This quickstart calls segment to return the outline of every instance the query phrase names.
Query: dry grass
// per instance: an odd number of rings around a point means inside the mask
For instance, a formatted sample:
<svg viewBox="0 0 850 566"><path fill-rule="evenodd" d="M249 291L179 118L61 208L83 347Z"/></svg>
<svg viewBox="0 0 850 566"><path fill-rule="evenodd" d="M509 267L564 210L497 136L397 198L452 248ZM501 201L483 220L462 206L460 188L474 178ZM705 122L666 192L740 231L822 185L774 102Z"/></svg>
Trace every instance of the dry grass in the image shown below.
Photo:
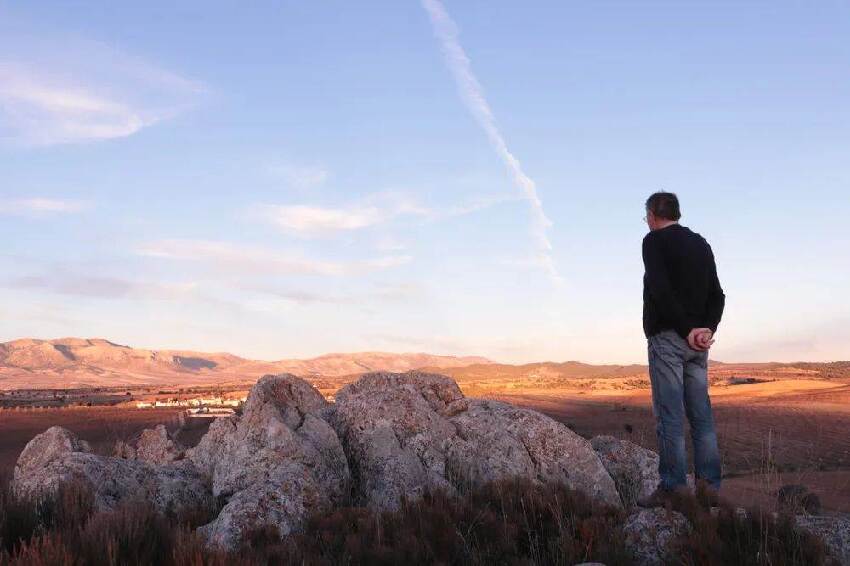
<svg viewBox="0 0 850 566"><path fill-rule="evenodd" d="M695 497L684 497L674 503L673 507L684 514L694 527L690 534L676 542L674 549L679 564L701 566L734 564L744 566L784 566L837 564L827 553L826 547L822 540L807 532L796 530L793 515L771 513L758 508L748 510L745 516L741 516L736 508L724 503L712 514L700 501L703 495Z"/></svg>
<svg viewBox="0 0 850 566"><path fill-rule="evenodd" d="M728 495L746 504L767 504L769 500L775 501L776 490L787 483L803 483L819 496L827 511L850 512L850 436L847 431L850 420L850 386L818 381L818 388L795 380L784 383L746 385L712 389L712 400ZM501 394L496 397L501 400L541 411L562 422L585 438L606 434L634 442L656 451L655 424L648 390L617 396L587 395L565 392Z"/></svg>
<svg viewBox="0 0 850 566"><path fill-rule="evenodd" d="M4 483L0 498L0 566L47 566L142 565L207 566L283 564L334 565L504 564L515 565L570 565L585 561L599 561L611 566L632 564L620 530L625 516L623 511L594 504L585 497L562 486L536 486L526 482L505 482L487 485L452 498L440 492L426 494L421 500L403 503L398 511L381 513L361 507L345 507L312 517L303 532L281 541L272 528L253 531L242 549L232 553L215 552L192 532L202 520L170 519L157 514L151 506L137 503L106 512L94 512L90 495L70 485L55 500L34 504L12 500ZM714 517L693 498L684 498L674 503L695 525L694 531L674 542L677 563L691 565L740 564L757 566L816 565L828 564L822 542L808 535L797 533L787 518L773 519L769 514L752 513L750 518L739 518L731 508L724 508Z"/></svg>

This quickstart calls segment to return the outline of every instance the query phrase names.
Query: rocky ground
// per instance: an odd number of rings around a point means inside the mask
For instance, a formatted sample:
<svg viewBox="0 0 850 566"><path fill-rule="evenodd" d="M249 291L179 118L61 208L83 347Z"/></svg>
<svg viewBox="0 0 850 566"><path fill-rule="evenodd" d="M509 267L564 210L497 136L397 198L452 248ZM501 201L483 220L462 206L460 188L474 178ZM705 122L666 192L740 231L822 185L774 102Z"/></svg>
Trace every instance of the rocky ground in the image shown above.
<svg viewBox="0 0 850 566"><path fill-rule="evenodd" d="M12 487L18 498L41 497L56 492L63 483L78 482L93 492L97 507L106 510L138 498L150 501L165 515L175 515L197 507L217 510L216 518L197 530L211 546L235 550L257 527L272 527L283 538L302 529L311 515L345 505L384 510L397 510L401 503L437 489L452 495L494 481L519 478L542 484L561 483L602 505L624 510L623 537L637 564L659 564L665 562L671 543L694 528L684 515L668 509L635 509L635 502L658 484L656 453L626 441L602 436L586 440L564 425L536 411L501 402L466 398L452 379L434 373L370 373L340 390L331 404L309 383L290 374L263 377L252 389L241 414L217 420L195 448L185 449L161 426L145 431L134 445L118 444L113 456L94 455L85 441L62 427L53 427L31 440L17 460ZM799 516L798 527L820 534L839 563L850 563L850 521L836 516Z"/></svg>

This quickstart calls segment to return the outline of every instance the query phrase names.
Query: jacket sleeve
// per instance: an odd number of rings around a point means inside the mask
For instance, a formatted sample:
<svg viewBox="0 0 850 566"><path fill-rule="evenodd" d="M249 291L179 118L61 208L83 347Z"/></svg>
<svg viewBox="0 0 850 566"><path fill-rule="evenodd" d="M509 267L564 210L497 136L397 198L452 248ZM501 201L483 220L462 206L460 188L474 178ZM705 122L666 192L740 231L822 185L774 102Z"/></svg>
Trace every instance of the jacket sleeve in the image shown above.
<svg viewBox="0 0 850 566"><path fill-rule="evenodd" d="M721 320L725 305L725 295L721 287L717 273L716 264L713 254L709 247L709 252L711 260L711 270L712 280L706 304L706 325L715 333Z"/></svg>
<svg viewBox="0 0 850 566"><path fill-rule="evenodd" d="M659 313L673 325L674 329L682 338L686 338L692 329L697 326L688 317L672 287L660 247L659 242L652 238L651 234L644 238L642 246L642 252L645 269L645 279L648 292Z"/></svg>

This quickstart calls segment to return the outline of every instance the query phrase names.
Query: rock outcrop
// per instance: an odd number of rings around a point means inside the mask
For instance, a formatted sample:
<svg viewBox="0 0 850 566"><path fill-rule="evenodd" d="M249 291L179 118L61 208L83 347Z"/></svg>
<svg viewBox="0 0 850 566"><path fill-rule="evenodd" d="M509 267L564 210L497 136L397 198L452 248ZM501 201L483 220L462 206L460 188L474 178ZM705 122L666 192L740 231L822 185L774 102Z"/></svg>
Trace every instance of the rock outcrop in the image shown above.
<svg viewBox="0 0 850 566"><path fill-rule="evenodd" d="M87 442L79 439L76 434L62 427L54 426L30 440L19 456L14 471L14 478L16 482L25 478L30 472L37 471L47 465L52 461L69 453L78 452L89 453L91 449Z"/></svg>
<svg viewBox="0 0 850 566"><path fill-rule="evenodd" d="M265 482L253 485L232 495L215 520L199 528L199 532L212 544L218 547L231 550L237 547L251 531L267 527L275 528L282 537L301 528L306 518L311 514L326 508L331 504L328 495L320 491L318 483L305 473L303 466L296 465L282 465L278 475Z"/></svg>
<svg viewBox="0 0 850 566"><path fill-rule="evenodd" d="M601 502L617 506L621 504L613 481L589 443L561 424L539 413L493 401L466 400L453 380L441 375L412 372L404 374L373 373L338 391L332 420L345 448L352 470L359 499L370 506L386 509L396 508L402 497L414 498L427 489L443 489L451 493L459 487L512 477L523 477L542 482L561 481Z"/></svg>
<svg viewBox="0 0 850 566"><path fill-rule="evenodd" d="M84 441L80 441L73 433L60 427L53 427L30 441L20 456L15 468L12 486L15 495L24 498L40 498L49 497L56 493L62 485L75 483L92 492L96 508L104 510L111 509L120 503L131 501L149 501L165 514L177 514L202 507L212 507L212 498L196 469L189 462L178 462L165 466L155 466L144 462L92 454Z"/></svg>
<svg viewBox="0 0 850 566"><path fill-rule="evenodd" d="M822 538L825 543L830 554L843 566L850 566L850 516L821 516L801 515L796 517L796 523L798 527Z"/></svg>
<svg viewBox="0 0 850 566"><path fill-rule="evenodd" d="M591 443L614 482L625 506L630 507L634 506L639 499L650 496L660 483L660 476L658 471L659 457L656 453L626 440L621 440L611 436L598 436L591 439Z"/></svg>
<svg viewBox="0 0 850 566"><path fill-rule="evenodd" d="M538 412L495 401L483 400L469 400L467 410L454 415L450 420L458 433L449 450L450 468L462 482L477 484L513 477L522 477L545 483L560 482L589 496L596 501L615 506L622 504L612 479L589 442L562 424Z"/></svg>
<svg viewBox="0 0 850 566"><path fill-rule="evenodd" d="M92 492L96 509L107 510L138 501L152 502L163 513L174 515L223 503L217 518L198 530L212 545L233 551L254 529L274 528L282 537L301 529L309 515L350 501L381 509L396 509L403 498L416 498L428 489L441 489L451 493L492 481L523 477L539 483L560 482L606 505L631 507L637 499L652 492L658 482L658 455L632 443L604 435L589 442L544 414L495 401L465 398L455 382L444 376L413 371L404 374L372 373L338 391L335 404L329 404L313 386L290 374L262 377L252 389L241 414L215 420L197 446L186 451L161 425L143 432L135 446L119 442L113 458L94 454L87 443L65 428L53 427L32 439L19 456L12 481L13 494L22 498L44 498L56 493L65 484L75 483ZM626 545L640 565L663 564L673 559L674 541L692 530L686 518L678 512L657 508L638 510L629 515L622 529ZM797 527L822 537L839 564L850 564L850 521L846 517L797 516ZM803 492L791 485L782 493L789 501Z"/></svg>
<svg viewBox="0 0 850 566"><path fill-rule="evenodd" d="M185 449L179 442L175 441L169 433L164 425L161 424L152 429L147 429L142 432L135 449L135 458L142 461L158 465L166 464L181 459Z"/></svg>
<svg viewBox="0 0 850 566"><path fill-rule="evenodd" d="M136 460L136 450L131 444L123 440L117 440L113 447L112 454L115 457L128 460Z"/></svg>
<svg viewBox="0 0 850 566"><path fill-rule="evenodd" d="M347 493L350 476L343 448L335 432L322 416L330 407L319 392L305 381L288 374L276 376L265 376L252 388L241 415L217 421L196 448L188 450L187 457L210 478L214 495L225 499L227 503L216 520L200 529L212 543L225 548L233 548L251 529L271 525L283 536L299 528L310 514L339 503Z"/></svg>
<svg viewBox="0 0 850 566"><path fill-rule="evenodd" d="M632 552L636 564L643 566L654 566L668 563L673 550L672 545L676 538L690 532L691 526L687 519L680 513L675 511L669 511L663 508L654 508L637 511L628 517L623 528L626 547Z"/></svg>
<svg viewBox="0 0 850 566"><path fill-rule="evenodd" d="M467 408L467 402L456 383L442 376L422 373L397 374L375 373L363 376L360 380L341 389L337 394L332 420L343 444L355 479L357 494L362 502L377 508L391 509L396 507L402 497L416 498L426 489L441 488L453 492L454 486L447 476L447 454L450 444L456 437L456 430L448 418Z"/></svg>

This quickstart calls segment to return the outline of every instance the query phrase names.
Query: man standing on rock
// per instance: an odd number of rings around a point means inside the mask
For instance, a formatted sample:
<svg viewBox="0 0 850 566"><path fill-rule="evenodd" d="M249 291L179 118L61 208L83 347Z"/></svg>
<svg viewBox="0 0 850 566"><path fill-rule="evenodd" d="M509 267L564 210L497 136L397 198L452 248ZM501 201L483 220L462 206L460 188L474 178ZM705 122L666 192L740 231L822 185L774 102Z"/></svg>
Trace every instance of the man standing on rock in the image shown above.
<svg viewBox="0 0 850 566"><path fill-rule="evenodd" d="M708 391L707 356L724 309L725 297L718 279L714 257L709 245L701 236L678 223L681 214L677 196L673 193L659 192L650 196L646 203L646 221L650 230L643 240L642 251L645 266L643 324L648 343L649 369L660 459L659 464L660 484L653 494L638 503L643 506L663 505L673 493L687 492L686 470L687 460L683 416L689 420L694 453L695 479L705 486L706 491L715 499L721 483L721 467L716 433Z"/></svg>

